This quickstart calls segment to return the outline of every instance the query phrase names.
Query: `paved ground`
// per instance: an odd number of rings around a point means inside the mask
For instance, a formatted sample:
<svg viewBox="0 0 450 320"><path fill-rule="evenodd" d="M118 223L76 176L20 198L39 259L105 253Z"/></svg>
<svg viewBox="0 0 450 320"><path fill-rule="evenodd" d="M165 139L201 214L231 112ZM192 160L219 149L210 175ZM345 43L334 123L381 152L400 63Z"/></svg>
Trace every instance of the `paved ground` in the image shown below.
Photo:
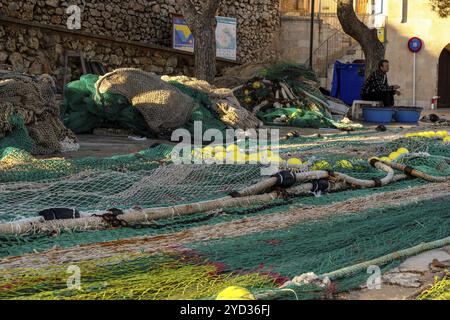
<svg viewBox="0 0 450 320"><path fill-rule="evenodd" d="M437 276L440 280L445 275L445 271L450 269L450 246L422 253L408 259L398 267L384 274L382 278L382 284L380 289L374 289L370 290L366 288L352 292L341 296L340 299L363 300L399 300L414 299L423 291L431 287Z"/></svg>
<svg viewBox="0 0 450 320"><path fill-rule="evenodd" d="M134 141L125 136L109 136L99 134L101 135L79 135L78 137L80 145L79 151L67 153L61 156L74 159L88 157L110 157L116 155L122 155L131 153L135 153L150 147L153 143L160 142L168 143L165 141L148 140L144 141Z"/></svg>
<svg viewBox="0 0 450 320"><path fill-rule="evenodd" d="M158 140L134 141L128 138L128 135L117 136L108 135L100 132L94 135L79 135L80 145L80 150L77 152L68 153L61 155L67 158L100 157L107 157L115 155L133 153L145 149L158 142L163 143L169 143L165 141ZM289 131L296 131L305 136L317 134L332 134L341 133L343 132L336 129L316 129L306 128L284 127L271 127L280 129L280 136L286 135ZM427 125L423 123L419 125L393 124L386 126L390 129L396 129L401 128L414 130L415 128L419 129ZM450 108L436 112L424 112L424 115L431 113L435 113L444 118L450 119ZM377 125L362 123L369 130L376 129Z"/></svg>

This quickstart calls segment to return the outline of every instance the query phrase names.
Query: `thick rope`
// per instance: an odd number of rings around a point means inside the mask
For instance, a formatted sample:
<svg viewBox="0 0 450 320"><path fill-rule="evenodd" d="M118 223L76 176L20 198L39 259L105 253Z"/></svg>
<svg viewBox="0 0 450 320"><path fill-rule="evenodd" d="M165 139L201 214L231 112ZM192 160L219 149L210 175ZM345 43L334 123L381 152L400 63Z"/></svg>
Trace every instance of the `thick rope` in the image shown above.
<svg viewBox="0 0 450 320"><path fill-rule="evenodd" d="M350 276L363 271L373 265L382 266L396 260L413 256L426 251L443 247L450 244L450 237L449 237L431 242L425 243L406 249L391 253L387 255L355 265L347 267L328 273L319 276L318 278L322 280L328 279L331 280L335 280ZM302 285L290 284L287 286L279 289L269 290L255 294L256 300L266 300L275 299L281 296L285 296L287 291L295 291L295 289L299 289Z"/></svg>
<svg viewBox="0 0 450 320"><path fill-rule="evenodd" d="M393 162L381 161L385 164L396 170L402 171L403 172L407 175L423 179L430 182L443 182L450 181L450 176L442 177L429 175L408 166Z"/></svg>
<svg viewBox="0 0 450 320"><path fill-rule="evenodd" d="M138 210L134 209L126 210L120 217L120 221L125 224L147 223L150 221L184 215L188 215L205 212L220 208L243 207L270 202L278 198L279 194L275 192L262 195L254 195L242 197L242 194L255 194L263 191L275 186L279 179L272 177L238 193L239 197L232 197L230 196L219 199L190 204L159 208L143 209ZM407 176L413 176L434 182L446 182L449 178L435 177L427 175L416 170L405 171L406 166L381 161L376 158L370 160L371 165L387 173L384 178L375 180L365 180L357 179L341 173L324 171L315 171L295 174L296 182L304 182L330 178L334 178L336 182L344 182L353 187L366 188L381 187L393 182L395 179L394 169L398 169L404 171ZM34 221L30 220L13 222L4 224L0 224L0 234L11 234L20 235L32 233L57 233L64 229L85 231L106 229L111 227L110 223L100 217L91 216L77 219L65 220L43 221ZM397 176L397 179L404 179L405 176Z"/></svg>

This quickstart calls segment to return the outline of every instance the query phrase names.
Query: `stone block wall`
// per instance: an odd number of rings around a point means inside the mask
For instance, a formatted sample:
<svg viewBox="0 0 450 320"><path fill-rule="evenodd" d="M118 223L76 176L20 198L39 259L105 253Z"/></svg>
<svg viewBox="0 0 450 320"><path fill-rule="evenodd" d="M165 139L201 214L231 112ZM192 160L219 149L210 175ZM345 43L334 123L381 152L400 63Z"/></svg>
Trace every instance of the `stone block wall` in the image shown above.
<svg viewBox="0 0 450 320"><path fill-rule="evenodd" d="M0 0L0 14L27 21L56 26L66 27L68 16L65 12L69 5L76 4L81 8L81 32L86 32L97 35L113 37L122 40L136 41L164 46L171 47L172 16L176 14L181 14L181 0L133 0L129 1L117 0L71 0L67 1L59 0ZM222 16L236 17L238 22L238 60L245 62L261 58L259 55L275 54L273 50L262 52L265 47L270 46L274 33L280 25L279 0L223 0L218 14Z"/></svg>
<svg viewBox="0 0 450 320"><path fill-rule="evenodd" d="M119 67L132 67L159 74L168 74L175 75L179 74L192 75L194 60L192 55L177 52L173 50L164 50L150 47L133 45L112 41L95 39L66 32L60 32L18 24L2 23L0 29L0 69L6 69L38 75L44 73L51 74L56 80L58 88L62 89L64 73L64 59L66 51L83 52L86 60L101 62L109 71ZM79 59L69 59L68 81L78 79L81 74L81 67ZM218 66L219 75L223 68L233 65L224 61L219 61Z"/></svg>
<svg viewBox="0 0 450 320"><path fill-rule="evenodd" d="M280 40L282 44L280 50L281 59L298 63L305 63L309 60L310 44L310 32L311 20L307 17L283 16L282 18L281 25ZM329 27L320 20L315 20L314 29L314 50L333 32Z"/></svg>

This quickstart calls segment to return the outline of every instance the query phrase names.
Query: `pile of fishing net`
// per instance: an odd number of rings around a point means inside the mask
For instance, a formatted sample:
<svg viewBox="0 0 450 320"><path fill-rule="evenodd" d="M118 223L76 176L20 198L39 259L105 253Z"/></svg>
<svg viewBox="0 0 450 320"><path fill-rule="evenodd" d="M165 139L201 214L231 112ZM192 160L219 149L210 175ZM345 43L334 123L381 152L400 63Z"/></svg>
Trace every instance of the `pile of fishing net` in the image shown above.
<svg viewBox="0 0 450 320"><path fill-rule="evenodd" d="M76 150L78 149L76 136L64 126L59 116L59 109L55 99L53 79L47 75L43 75L39 77L32 77L24 74L8 72L0 72L0 149L8 147L14 147L22 149L37 155L47 155L55 153Z"/></svg>
<svg viewBox="0 0 450 320"><path fill-rule="evenodd" d="M160 80L156 75L136 69L118 69L101 77L94 75L86 75L81 77L79 81L75 81L68 84L65 89L62 110L62 117L66 125L78 134L88 133L97 128L120 128L132 130L136 134L145 135L158 134L168 129L174 129L184 124L189 118L194 107L194 101L174 87Z"/></svg>
<svg viewBox="0 0 450 320"><path fill-rule="evenodd" d="M447 236L450 228L445 207L450 199L445 198L422 201L415 200L400 206L379 205L375 202L369 202L372 210L360 205L360 209L347 214L340 213L312 221L291 220L289 225L278 226L274 224L269 230L257 230L263 219L268 220L292 215L286 206L260 211L261 219L253 221L252 217L246 217L254 226L247 223L248 229L241 228L237 222L221 223L211 220L204 222L200 228L184 225L184 232L178 232L169 226L164 229L127 229L126 235L123 229L104 232L76 233L64 232L56 237L42 237L15 239L2 238L4 248L15 240L18 255L36 250L40 253L14 258L4 259L0 265L0 299L211 299L228 286L243 286L262 299L316 299L359 287L367 282L367 268L344 277L332 278L328 286L324 287L315 284L301 285L297 278L299 274L312 272L322 275L426 242ZM77 265L82 271L81 291L66 286L67 268L71 265ZM196 236L213 228L217 233L200 241ZM400 263L399 259L382 266L384 271L392 269ZM160 247L163 242L173 246L166 251L153 249ZM284 289L277 289L282 284L289 284L288 279L293 279L293 283ZM313 205L312 210L321 211L323 207ZM55 245L66 249L49 250ZM122 238L127 240L115 241Z"/></svg>
<svg viewBox="0 0 450 320"><path fill-rule="evenodd" d="M439 281L436 278L436 281L432 288L429 289L421 293L417 298L417 300L450 300L450 272L449 274L448 271L443 279Z"/></svg>
<svg viewBox="0 0 450 320"><path fill-rule="evenodd" d="M238 98L241 105L269 125L283 125L299 127L324 128L336 128L346 130L353 130L362 127L359 125L353 124L347 119L340 121L335 121L331 112L333 105L337 104L321 93L318 80L315 73L304 65L291 63L279 63L274 65L271 65L254 72L252 77L244 82L244 84L233 89L234 94ZM346 111L338 114L344 116ZM343 110L348 110L345 104Z"/></svg>
<svg viewBox="0 0 450 320"><path fill-rule="evenodd" d="M450 120L446 119L445 118L445 117L442 118L435 114L431 114L424 116L420 121L424 123L432 124L434 126L438 127L442 126L443 127L450 126Z"/></svg>
<svg viewBox="0 0 450 320"><path fill-rule="evenodd" d="M166 252L154 255L145 253L129 254L122 254L114 257L87 261L78 261L77 266L83 271L82 288L88 290L78 290L67 286L67 267L63 265L44 268L24 268L8 270L0 270L0 299L31 299L54 300L60 299L75 300L120 300L124 299L143 300L172 300L187 299L191 300L209 298L213 297L222 289L237 283L246 287L257 290L268 287L274 287L275 279L268 275L261 275L257 273L239 274L222 274L220 265L204 262L198 257L175 253ZM17 277L23 277L21 282L11 286L11 280Z"/></svg>
<svg viewBox="0 0 450 320"><path fill-rule="evenodd" d="M105 158L66 159L62 158L39 159L22 150L9 147L0 153L0 182L2 186L0 197L0 223L21 218L37 217L40 211L53 207L64 208L75 208L84 214L115 208L126 210L136 205L142 208L177 205L225 197L231 192L243 189L265 179L261 174L263 150L253 150L252 145L245 146L249 152L239 148L239 144L208 146L198 150L194 149L192 161L202 157L203 162L177 164L173 162L173 153L176 148L172 145L160 144L136 153ZM367 160L373 156L387 157L401 164L435 176L450 176L450 165L446 162L450 155L450 146L441 140L419 138L404 138L389 142L380 142L364 141L364 135L358 134L322 137L298 137L282 140L279 146L271 146L266 152L270 161L279 164L280 170L288 165L293 166L293 171L304 172L327 170L343 173L359 179L370 180L383 178L385 173L373 167ZM229 157L233 162L229 164L224 164L224 157ZM373 192L372 188L359 192ZM209 162L213 158L218 162ZM320 199L312 201L318 203Z"/></svg>
<svg viewBox="0 0 450 320"><path fill-rule="evenodd" d="M272 193L260 194L244 205L225 207L219 204L207 211L198 209L203 201L216 201L271 178L261 176L261 165L199 165L193 164L177 165L170 162L173 146L161 144L137 153L101 159L37 159L23 151L11 148L0 154L0 223L18 219L36 219L40 210L52 208L75 208L82 214L97 213L96 219L109 208L140 210L163 208L170 211L170 215L126 226L95 230L88 230L84 221L72 229L78 219L65 219L66 227L52 233L32 231L27 234L0 234L0 258L5 258L0 263L0 299L44 299L210 299L229 286L244 286L259 299L297 299L320 298L357 288L367 282L367 268L354 267L361 263L380 266L384 271L394 268L407 255L398 253L423 243L433 242L433 247L442 247L448 240L442 241L450 232L448 213L450 182L430 183L422 179L405 176L400 180L381 187L355 189L355 186L323 192L283 189L278 198L267 197L268 202L256 202ZM304 166L293 166L291 171L300 173L323 169L333 173L344 173L358 179L381 180L387 174L369 164L367 158L388 156L392 161L429 174L438 177L450 176L450 146L440 134L432 137L404 137L358 132L358 133L311 137L295 137L282 140L278 147L280 157L288 161L297 158ZM62 279L67 272L67 267L75 264L83 270L82 291L68 288ZM310 273L329 277L331 281L326 287L313 281L306 286L304 281ZM196 212L184 214L171 206L185 204ZM329 179L331 185L337 186L340 182ZM429 244L421 246L421 250L430 249ZM371 261L387 256L380 263ZM242 197L232 201L245 201Z"/></svg>
<svg viewBox="0 0 450 320"><path fill-rule="evenodd" d="M176 88L162 81L156 74L150 73L137 69L126 69L118 69L101 77L96 84L97 96L101 97L102 93L106 92L123 96L142 114L148 127L151 132L158 134L167 130L175 129L185 124L189 119L194 108L194 101Z"/></svg>
<svg viewBox="0 0 450 320"><path fill-rule="evenodd" d="M65 88L64 101L62 112L64 123L76 133L88 133L97 128L119 128L130 129L139 134L149 136L169 133L178 128L185 128L193 132L193 125L195 121L202 121L204 131L213 128L222 131L229 127L245 129L257 127L259 120L242 107L229 89L216 89L206 82L186 77L161 77L136 69L118 69L102 77L91 75L82 76L79 81L70 82Z"/></svg>
<svg viewBox="0 0 450 320"><path fill-rule="evenodd" d="M118 128L129 129L138 134L146 136L166 136L176 129L183 128L193 132L194 121L202 121L203 131L213 128L224 132L227 128L242 129L246 130L259 127L263 123L271 125L283 125L318 128L337 128L345 130L353 130L360 127L347 121L338 122L334 120L330 110L330 100L321 93L315 73L302 65L296 64L281 63L258 70L258 76L245 80L245 84L233 89L216 87L204 81L184 76L173 77L165 76L161 77L136 69L118 69L100 78L94 75L86 75L66 86L62 114L65 124L76 133L88 133L97 128Z"/></svg>
<svg viewBox="0 0 450 320"><path fill-rule="evenodd" d="M205 94L209 97L211 104L211 111L218 115L219 119L228 126L237 129L246 129L257 128L260 124L258 118L246 109L242 107L240 103L234 95L231 89L223 88L217 88L209 84L208 82L185 76L179 76L175 77L163 76L162 80L166 81L175 85L180 84L188 88L192 91L196 91Z"/></svg>

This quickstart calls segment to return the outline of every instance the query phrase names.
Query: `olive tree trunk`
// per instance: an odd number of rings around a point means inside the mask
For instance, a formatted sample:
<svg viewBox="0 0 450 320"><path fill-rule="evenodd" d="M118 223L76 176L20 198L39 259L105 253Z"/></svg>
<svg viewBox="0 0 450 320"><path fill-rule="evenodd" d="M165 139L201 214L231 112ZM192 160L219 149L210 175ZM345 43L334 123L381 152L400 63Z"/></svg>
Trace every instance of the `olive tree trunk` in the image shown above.
<svg viewBox="0 0 450 320"><path fill-rule="evenodd" d="M365 25L362 21L360 21L355 12L353 5L354 0L337 0L337 14L340 22L345 33L355 39L361 46L365 56L366 64L366 78L374 71L378 68L378 62L385 58L385 46L379 41L376 29L371 29Z"/></svg>
<svg viewBox="0 0 450 320"><path fill-rule="evenodd" d="M216 13L220 4L221 0L205 0L199 1L183 0L182 5L182 10L188 26L192 33L195 41L194 52L194 73L196 78L212 83L216 74L216 41L215 34L217 22L216 21Z"/></svg>

